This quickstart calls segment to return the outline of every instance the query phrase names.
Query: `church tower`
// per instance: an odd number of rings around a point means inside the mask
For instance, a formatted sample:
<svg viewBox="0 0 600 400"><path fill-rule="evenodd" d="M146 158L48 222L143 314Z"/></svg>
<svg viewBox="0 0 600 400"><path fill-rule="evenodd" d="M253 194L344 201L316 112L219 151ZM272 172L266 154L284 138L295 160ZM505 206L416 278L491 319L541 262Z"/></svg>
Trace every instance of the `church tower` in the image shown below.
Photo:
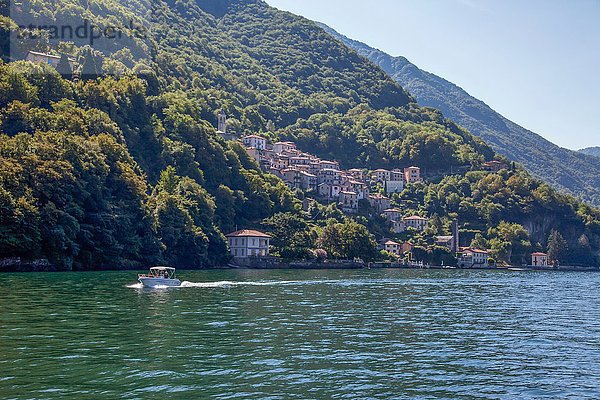
<svg viewBox="0 0 600 400"><path fill-rule="evenodd" d="M222 134L226 134L227 132L227 118L225 113L224 110L221 110L218 116L218 132Z"/></svg>
<svg viewBox="0 0 600 400"><path fill-rule="evenodd" d="M457 254L460 250L460 246L459 239L460 241L459 233L459 229L458 222L456 219L452 224L453 247L452 251Z"/></svg>

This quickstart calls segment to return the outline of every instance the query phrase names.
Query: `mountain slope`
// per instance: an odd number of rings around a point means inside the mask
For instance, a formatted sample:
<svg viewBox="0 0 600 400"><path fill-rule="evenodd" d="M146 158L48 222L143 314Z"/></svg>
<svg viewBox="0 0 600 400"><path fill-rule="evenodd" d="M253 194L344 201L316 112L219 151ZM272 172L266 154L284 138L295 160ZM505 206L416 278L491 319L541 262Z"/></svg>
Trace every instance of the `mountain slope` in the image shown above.
<svg viewBox="0 0 600 400"><path fill-rule="evenodd" d="M496 112L483 102L473 97L459 87L444 79L420 69L403 57L394 57L360 42L348 38L321 24L326 31L342 42L378 65L394 78L410 93L415 96L419 104L436 108L442 111L444 115L481 137L497 151L510 159L521 163L534 175L544 180L560 190L570 193L595 205L600 205L600 161L587 155L559 147L539 135L512 122Z"/></svg>
<svg viewBox="0 0 600 400"><path fill-rule="evenodd" d="M580 149L579 152L584 154L593 156L598 157L600 157L600 147L589 147L591 148Z"/></svg>

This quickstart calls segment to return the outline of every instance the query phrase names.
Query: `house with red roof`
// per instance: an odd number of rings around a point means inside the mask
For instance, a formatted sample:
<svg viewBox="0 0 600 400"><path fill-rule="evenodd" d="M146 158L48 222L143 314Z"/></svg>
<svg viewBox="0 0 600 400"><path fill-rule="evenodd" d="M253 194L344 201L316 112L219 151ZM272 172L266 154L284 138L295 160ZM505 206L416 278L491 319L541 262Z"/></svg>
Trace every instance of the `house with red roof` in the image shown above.
<svg viewBox="0 0 600 400"><path fill-rule="evenodd" d="M531 265L534 266L548 266L548 254L541 252L533 252L531 256L532 258Z"/></svg>

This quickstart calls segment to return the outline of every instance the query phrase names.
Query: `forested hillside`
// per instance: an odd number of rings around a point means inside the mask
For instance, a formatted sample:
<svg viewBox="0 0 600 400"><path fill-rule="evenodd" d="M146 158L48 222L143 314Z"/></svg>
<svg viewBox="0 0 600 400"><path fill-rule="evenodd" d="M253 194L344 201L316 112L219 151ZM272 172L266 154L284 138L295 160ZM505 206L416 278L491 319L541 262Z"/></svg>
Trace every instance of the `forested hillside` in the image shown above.
<svg viewBox="0 0 600 400"><path fill-rule="evenodd" d="M420 69L403 57L394 57L360 42L347 38L324 25L320 25L334 37L378 65L401 84L422 105L436 108L442 111L444 115L484 139L493 149L511 159L524 165L529 172L560 190L578 197L596 206L600 205L600 160L589 157L586 151L577 152L562 148L550 142L539 135L516 124L496 112L483 102L473 97L459 87L444 79Z"/></svg>
<svg viewBox="0 0 600 400"><path fill-rule="evenodd" d="M366 224L374 235L382 235L381 226L358 217L358 227L332 206L301 211L302 193L292 191L276 176L264 173L237 142L225 142L215 130L217 112L223 108L230 117L230 129L239 132L261 132L268 137L295 139L303 149L340 161L344 167L401 167L416 163L434 171L447 172L458 166L476 171L482 163L496 157L489 146L433 109L418 106L399 84L374 65L334 39L310 21L269 7L263 1L151 1L107 0L92 2L73 0L38 2L23 0L18 13L34 16L40 25L87 19L99 26L134 23L144 27L144 37L126 36L119 42L100 41L92 47L84 40L67 43L40 38L30 50L63 52L80 62L79 78L63 77L51 67L18 61L0 65L0 256L44 259L61 269L86 269L167 263L175 266L198 267L227 263L228 255L223 234L242 226L275 229L277 221L300 220L295 226L306 227L304 248L313 248L327 241L321 237L343 226L360 233ZM559 194L520 171L509 174L473 174L417 186L396 201L421 212L434 212L447 224L453 217L476 218L467 226L493 241L501 222L521 224L531 230L532 246L543 246L551 228L562 228L555 221L569 221L567 236L573 246L584 235L588 245L585 255L591 264L600 245L600 227L598 211ZM16 29L11 21L20 15L2 18L3 26ZM497 239L498 248L518 238ZM499 192L507 184L512 190Z"/></svg>

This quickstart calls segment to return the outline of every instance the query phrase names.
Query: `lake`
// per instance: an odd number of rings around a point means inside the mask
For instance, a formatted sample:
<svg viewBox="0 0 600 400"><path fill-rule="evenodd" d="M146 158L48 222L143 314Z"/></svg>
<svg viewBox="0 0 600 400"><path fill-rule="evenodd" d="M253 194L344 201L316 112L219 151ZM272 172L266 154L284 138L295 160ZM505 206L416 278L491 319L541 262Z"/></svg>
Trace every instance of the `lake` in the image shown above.
<svg viewBox="0 0 600 400"><path fill-rule="evenodd" d="M5 399L353 399L571 399L600 398L600 273L421 270L271 271L231 270L223 271L179 271L185 287L149 290L134 286L135 272L1 274L0 291L0 398Z"/></svg>

